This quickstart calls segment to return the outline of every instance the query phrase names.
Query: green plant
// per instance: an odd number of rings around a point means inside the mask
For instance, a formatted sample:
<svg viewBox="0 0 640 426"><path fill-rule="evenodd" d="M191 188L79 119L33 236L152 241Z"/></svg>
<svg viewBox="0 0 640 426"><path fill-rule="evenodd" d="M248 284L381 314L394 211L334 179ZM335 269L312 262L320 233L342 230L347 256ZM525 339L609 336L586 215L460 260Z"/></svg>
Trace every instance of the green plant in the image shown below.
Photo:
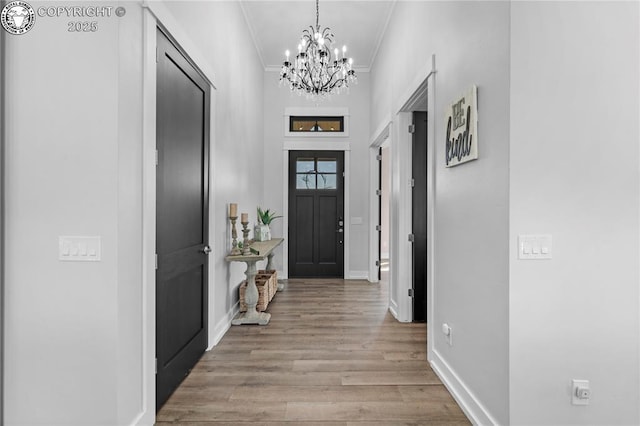
<svg viewBox="0 0 640 426"><path fill-rule="evenodd" d="M257 207L257 212L258 222L261 223L265 225L269 225L273 220L277 218L281 218L283 216L278 216L275 212L271 212L267 209L263 211L260 207Z"/></svg>

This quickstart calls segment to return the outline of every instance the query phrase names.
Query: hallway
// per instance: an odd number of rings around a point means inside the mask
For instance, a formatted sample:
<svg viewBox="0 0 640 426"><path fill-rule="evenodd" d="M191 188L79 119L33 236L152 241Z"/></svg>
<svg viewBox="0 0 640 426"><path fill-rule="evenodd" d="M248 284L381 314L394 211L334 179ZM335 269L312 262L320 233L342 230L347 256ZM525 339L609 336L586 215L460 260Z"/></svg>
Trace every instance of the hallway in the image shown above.
<svg viewBox="0 0 640 426"><path fill-rule="evenodd" d="M157 415L157 424L205 424L209 422L228 425L256 422L261 425L293 424L352 425L459 425L470 424L456 403L426 362L425 324L400 324L387 312L387 284L371 284L365 281L323 280L288 280L284 291L277 294L267 310L273 315L269 326L253 326L231 327L218 346L206 354Z"/></svg>

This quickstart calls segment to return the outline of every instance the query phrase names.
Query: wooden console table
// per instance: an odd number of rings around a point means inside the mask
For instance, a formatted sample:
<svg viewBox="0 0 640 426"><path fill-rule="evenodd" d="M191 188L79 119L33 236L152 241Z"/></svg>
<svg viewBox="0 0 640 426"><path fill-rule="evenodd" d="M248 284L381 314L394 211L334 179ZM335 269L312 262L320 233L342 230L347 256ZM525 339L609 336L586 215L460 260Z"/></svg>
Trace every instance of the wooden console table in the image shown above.
<svg viewBox="0 0 640 426"><path fill-rule="evenodd" d="M246 255L229 255L224 258L228 262L244 262L247 266L245 273L247 280L247 286L245 294L245 303L247 306L247 311L243 313L239 313L232 321L232 325L252 324L267 325L272 314L264 312L257 312L256 307L259 296L255 281L255 277L257 273L256 263L267 258L267 264L265 269L272 269L273 250L280 245L284 240L283 238L275 238L271 240L260 242L255 242L249 247L254 251ZM279 285L278 290L282 290Z"/></svg>

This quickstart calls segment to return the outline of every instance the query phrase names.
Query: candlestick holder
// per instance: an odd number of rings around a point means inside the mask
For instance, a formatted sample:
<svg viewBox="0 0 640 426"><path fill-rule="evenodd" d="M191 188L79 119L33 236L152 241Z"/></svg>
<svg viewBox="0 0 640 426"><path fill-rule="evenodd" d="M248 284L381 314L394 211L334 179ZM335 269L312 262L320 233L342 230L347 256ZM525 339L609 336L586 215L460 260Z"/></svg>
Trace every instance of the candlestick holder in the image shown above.
<svg viewBox="0 0 640 426"><path fill-rule="evenodd" d="M249 222L241 222L241 223L243 227L242 231L243 235L243 240L242 255L246 255L250 254L249 241L248 236L250 231L248 227Z"/></svg>
<svg viewBox="0 0 640 426"><path fill-rule="evenodd" d="M237 235L236 224L237 216L233 216L235 217L229 217L230 220L232 225L231 231L232 233L232 248L230 254L231 255L238 255L242 254L241 250L238 247Z"/></svg>

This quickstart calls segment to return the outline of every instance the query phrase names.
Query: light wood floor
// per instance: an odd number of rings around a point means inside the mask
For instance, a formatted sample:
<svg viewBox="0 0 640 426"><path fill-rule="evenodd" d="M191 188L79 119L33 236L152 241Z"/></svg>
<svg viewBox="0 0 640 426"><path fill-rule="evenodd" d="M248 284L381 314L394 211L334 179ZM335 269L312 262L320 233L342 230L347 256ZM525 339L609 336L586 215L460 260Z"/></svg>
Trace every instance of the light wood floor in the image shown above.
<svg viewBox="0 0 640 426"><path fill-rule="evenodd" d="M328 280L289 280L284 291L276 294L267 311L273 314L268 326L233 326L216 347L205 355L157 415L157 424L214 425L297 425L348 426L379 425L392 426L425 425L469 425L468 420L426 362L426 324L403 324L396 321L387 311L387 285L358 281Z"/></svg>

